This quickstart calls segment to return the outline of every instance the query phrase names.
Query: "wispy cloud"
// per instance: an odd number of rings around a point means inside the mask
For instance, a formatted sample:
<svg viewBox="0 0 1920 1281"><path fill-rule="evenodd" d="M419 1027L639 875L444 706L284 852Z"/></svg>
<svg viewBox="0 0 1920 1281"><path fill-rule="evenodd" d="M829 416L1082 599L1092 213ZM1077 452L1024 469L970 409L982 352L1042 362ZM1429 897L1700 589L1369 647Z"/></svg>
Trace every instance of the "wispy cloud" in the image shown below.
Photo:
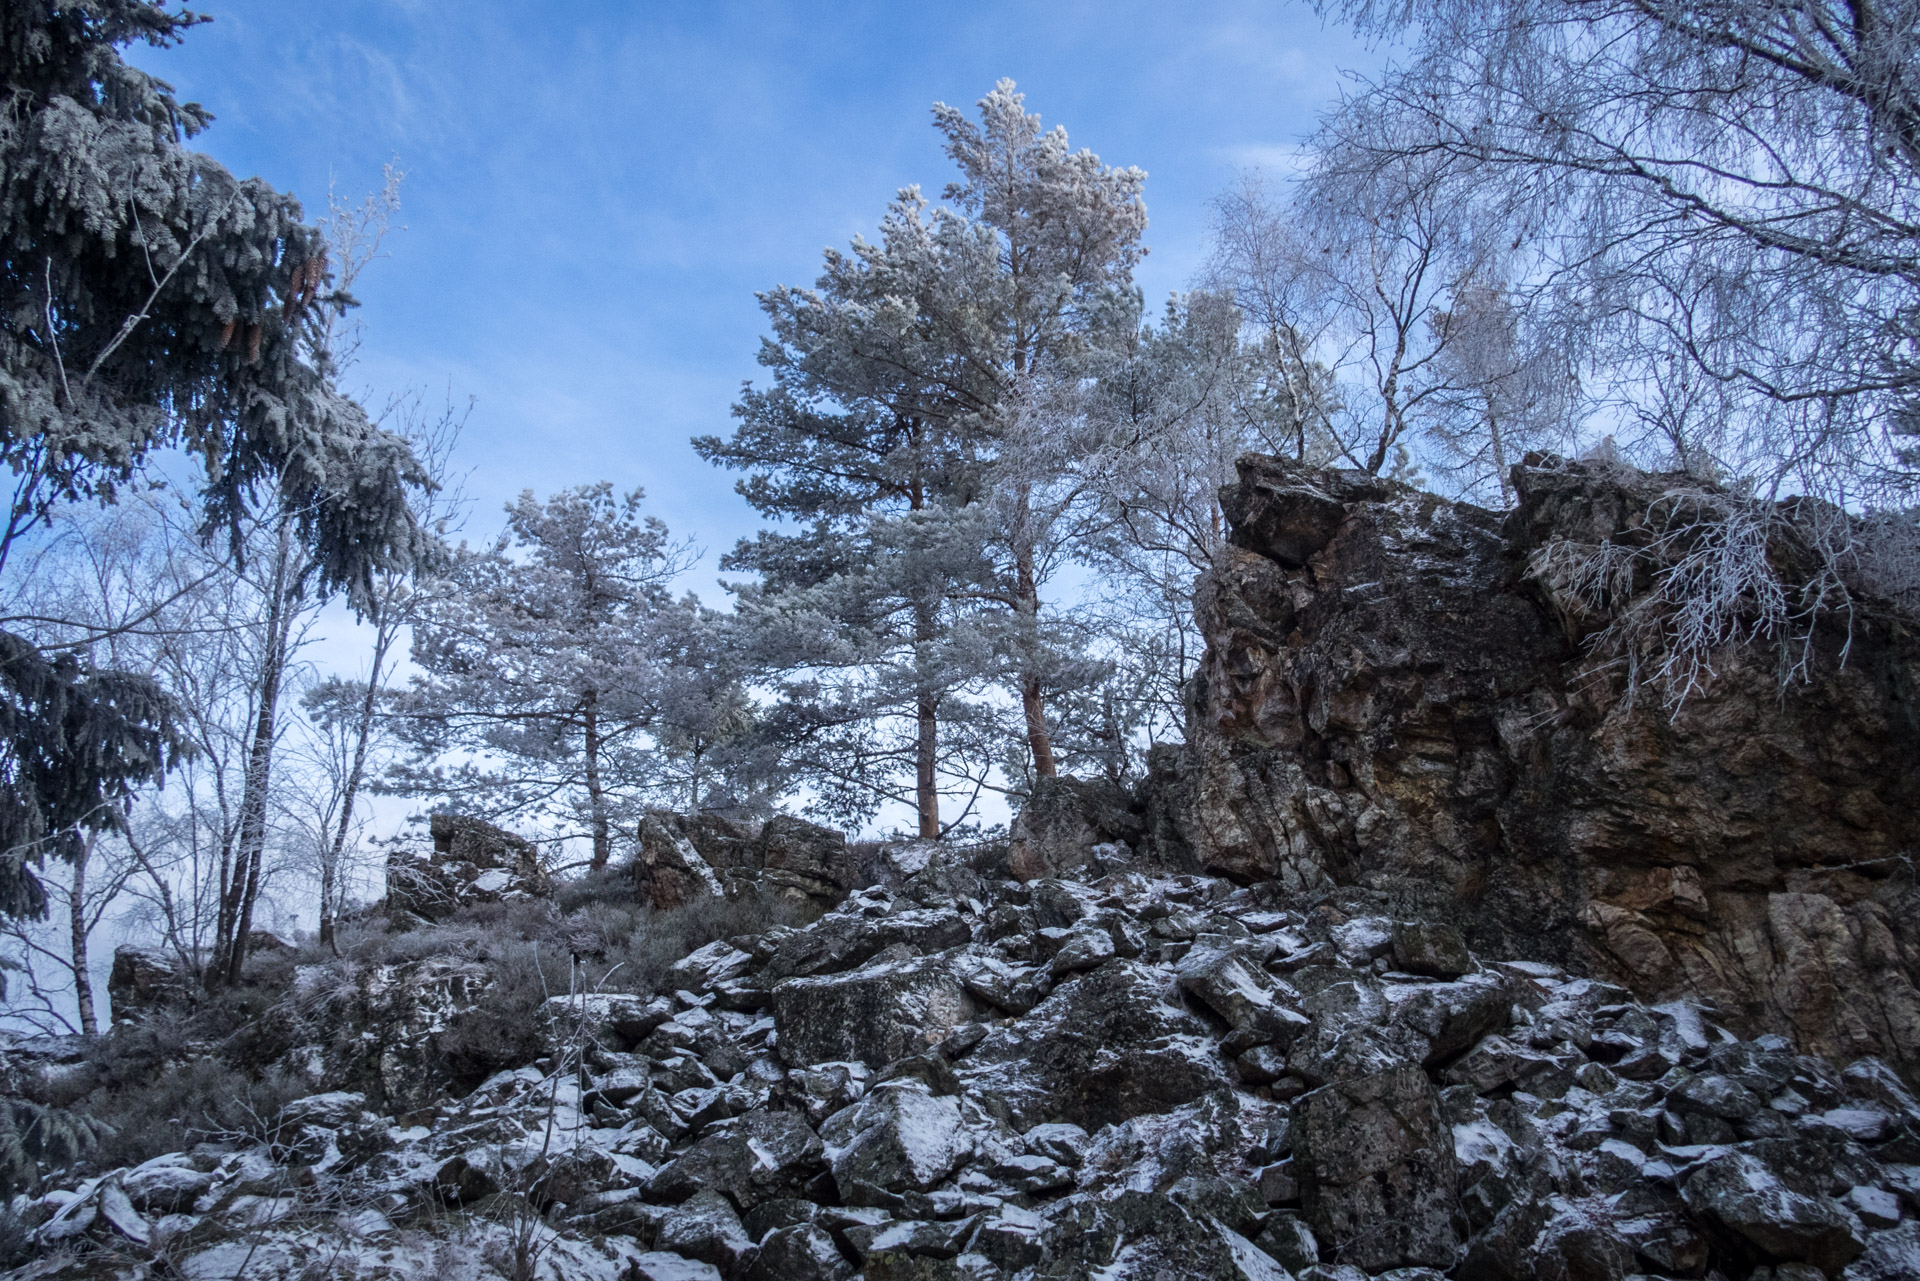
<svg viewBox="0 0 1920 1281"><path fill-rule="evenodd" d="M1272 178L1286 179L1302 177L1312 170L1313 154L1303 143L1260 143L1256 142L1215 147L1213 153L1239 170L1254 170Z"/></svg>

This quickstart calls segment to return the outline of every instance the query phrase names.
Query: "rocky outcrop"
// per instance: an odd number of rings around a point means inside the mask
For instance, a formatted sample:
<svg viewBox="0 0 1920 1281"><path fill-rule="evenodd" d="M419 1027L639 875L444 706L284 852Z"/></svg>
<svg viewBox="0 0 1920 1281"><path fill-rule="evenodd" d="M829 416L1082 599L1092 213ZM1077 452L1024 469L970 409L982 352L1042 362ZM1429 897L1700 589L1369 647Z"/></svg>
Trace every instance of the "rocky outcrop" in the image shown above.
<svg viewBox="0 0 1920 1281"><path fill-rule="evenodd" d="M814 923L709 943L672 966L659 994L556 995L539 1015L547 1034L535 1061L495 1073L464 1097L418 1108L400 1090L324 1092L284 1104L255 1134L222 1134L128 1169L100 1170L14 1204L43 1278L123 1275L151 1266L184 1276L442 1275L513 1276L515 1242L538 1241L542 1276L733 1281L876 1278L1318 1281L1655 1277L1888 1281L1920 1272L1920 1104L1891 1069L1871 1058L1841 1070L1772 1036L1742 1040L1697 1003L1640 1004L1626 989L1540 962L1495 960L1444 922L1392 915L1387 894L1356 889L1293 894L1272 883L1134 871L1085 879L994 880L953 868L953 853L916 847L900 885L862 888ZM428 1036L448 1001L484 999L484 980L412 969L370 978L364 1000L393 1002L438 981L445 995L418 1000L383 1053ZM955 899L943 887L968 874L970 893Z"/></svg>
<svg viewBox="0 0 1920 1281"><path fill-rule="evenodd" d="M127 1169L76 1166L10 1205L39 1277L565 1276L607 1281L1365 1281L1888 1280L1920 1276L1920 1104L1909 1085L1920 1048L1911 845L1920 765L1905 700L1915 656L1894 620L1864 603L1851 634L1815 632L1809 681L1784 692L1759 649L1717 655L1716 680L1674 714L1627 692L1586 643L1603 620L1531 569L1542 547L1641 540L1663 478L1539 459L1519 473L1522 506L1507 520L1376 479L1249 458L1227 503L1235 537L1201 587L1198 615L1210 638L1184 749L1156 749L1144 788L1043 779L1005 844L861 846L807 822L648 814L631 873L640 903L657 912L725 895L730 930L671 962L637 949L616 965L543 903L571 954L561 989L485 932L497 908L413 934L380 965L321 959L293 968L290 991L249 993L264 1019L325 1009L332 1042L275 1047L321 1091ZM0 1044L0 1085L10 1092L75 1098L84 1045ZM433 860L456 889L531 856L475 827L452 828ZM772 896L805 903L798 928L734 909ZM579 914L663 926L622 892ZM539 996L485 1022L513 981Z"/></svg>
<svg viewBox="0 0 1920 1281"><path fill-rule="evenodd" d="M1314 470L1251 455L1223 497L1233 537L1199 587L1197 616L1209 645L1192 693L1189 741L1177 770L1157 780L1154 804L1174 817L1166 855L1244 882L1271 882L1292 892L1351 885L1385 893L1402 913L1455 922L1480 949L1546 959L1626 985L1645 999L1700 998L1747 1035L1771 1030L1836 1061L1879 1055L1914 1080L1920 1067L1920 901L1909 856L1920 836L1920 644L1868 599L1808 637L1808 680L1780 686L1777 654L1760 644L1714 654L1714 679L1672 712L1644 688L1637 698L1588 642L1605 622L1528 570L1541 548L1645 545L1653 506L1692 480L1539 457L1515 471L1520 506L1507 518L1359 473ZM1770 555L1790 585L1794 575L1793 511L1783 509ZM1614 603L1617 614L1648 588L1644 569Z"/></svg>
<svg viewBox="0 0 1920 1281"><path fill-rule="evenodd" d="M642 819L633 870L637 894L656 909L675 908L700 897L762 893L823 907L837 903L858 881L858 873L844 833L788 815L778 815L754 827L713 814L683 815L665 810L652 810Z"/></svg>
<svg viewBox="0 0 1920 1281"><path fill-rule="evenodd" d="M116 948L107 984L112 1017L115 1022L136 1021L161 1008L191 1005L199 988L191 974L182 969L173 955L162 950L124 944Z"/></svg>
<svg viewBox="0 0 1920 1281"><path fill-rule="evenodd" d="M431 853L401 846L389 855L387 866L387 912L397 920L410 916L440 921L462 907L477 903L546 896L552 892L552 880L532 842L471 816L437 813L430 816Z"/></svg>
<svg viewBox="0 0 1920 1281"><path fill-rule="evenodd" d="M1096 874L1126 867L1146 835L1146 818L1137 799L1125 786L1109 781L1058 776L1037 778L1010 830L1008 872L1019 880L1076 875L1093 868Z"/></svg>

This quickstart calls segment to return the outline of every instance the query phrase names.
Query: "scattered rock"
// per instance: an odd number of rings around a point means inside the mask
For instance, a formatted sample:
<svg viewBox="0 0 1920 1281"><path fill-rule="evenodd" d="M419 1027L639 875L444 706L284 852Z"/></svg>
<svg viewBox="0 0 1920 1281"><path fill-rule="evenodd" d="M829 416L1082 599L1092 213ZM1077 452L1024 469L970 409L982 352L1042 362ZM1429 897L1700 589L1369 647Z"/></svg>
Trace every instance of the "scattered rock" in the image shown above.
<svg viewBox="0 0 1920 1281"><path fill-rule="evenodd" d="M1686 1179L1681 1191L1687 1205L1717 1226L1748 1241L1770 1260L1807 1263L1826 1272L1839 1271L1866 1248L1858 1220L1830 1198L1797 1193L1775 1172L1749 1153L1730 1152L1708 1159Z"/></svg>
<svg viewBox="0 0 1920 1281"><path fill-rule="evenodd" d="M714 1191L703 1191L695 1194L664 1217L656 1234L656 1244L659 1248L718 1268L723 1275L732 1275L753 1248L737 1214L725 1197Z"/></svg>
<svg viewBox="0 0 1920 1281"><path fill-rule="evenodd" d="M791 1067L834 1061L856 1061L877 1066L926 1050L974 1015L974 1004L944 956L921 957L883 953L859 968L842 974L786 980L772 988L772 1005L780 1056Z"/></svg>
<svg viewBox="0 0 1920 1281"><path fill-rule="evenodd" d="M431 853L397 846L387 859L387 911L390 918L400 922L410 917L439 921L468 905L519 898L548 896L553 884L532 842L476 818L436 812L430 819Z"/></svg>
<svg viewBox="0 0 1920 1281"><path fill-rule="evenodd" d="M191 976L179 969L172 955L159 950L124 944L115 949L113 965L108 978L108 991L113 1019L117 1022L136 1021L158 1009L191 1004L197 992Z"/></svg>

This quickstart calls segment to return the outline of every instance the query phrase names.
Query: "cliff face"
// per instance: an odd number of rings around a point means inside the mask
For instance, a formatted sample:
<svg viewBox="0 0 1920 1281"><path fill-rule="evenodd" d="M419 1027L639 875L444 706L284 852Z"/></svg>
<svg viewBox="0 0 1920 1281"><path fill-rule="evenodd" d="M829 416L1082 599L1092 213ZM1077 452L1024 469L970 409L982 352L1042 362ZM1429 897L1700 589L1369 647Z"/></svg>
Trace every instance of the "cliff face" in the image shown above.
<svg viewBox="0 0 1920 1281"><path fill-rule="evenodd" d="M1776 655L1761 645L1714 656L1716 678L1672 716L1652 694L1628 700L1618 670L1589 655L1588 637L1605 622L1572 609L1527 573L1530 555L1556 538L1582 544L1643 542L1649 506L1681 479L1541 458L1516 471L1521 503L1508 518L1356 473L1319 471L1250 455L1226 496L1233 540L1201 584L1196 614L1210 645L1192 693L1190 745L1159 803L1204 868L1242 881L1275 880L1295 889L1350 885L1381 892L1399 910L1444 915L1493 954L1543 956L1627 984L1643 997L1699 996L1738 1027L1789 1034L1804 1050L1846 1059L1874 1053L1920 1075L1920 903L1910 859L1920 827L1920 728L1914 698L1920 643L1869 607L1815 635L1808 682L1780 689Z"/></svg>

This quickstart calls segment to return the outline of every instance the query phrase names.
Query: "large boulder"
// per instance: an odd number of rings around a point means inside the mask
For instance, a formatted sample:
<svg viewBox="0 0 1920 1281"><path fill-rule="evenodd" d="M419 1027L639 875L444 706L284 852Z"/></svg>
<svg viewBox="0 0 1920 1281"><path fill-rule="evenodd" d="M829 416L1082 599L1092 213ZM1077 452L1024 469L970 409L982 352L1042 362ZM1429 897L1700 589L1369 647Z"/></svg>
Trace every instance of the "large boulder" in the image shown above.
<svg viewBox="0 0 1920 1281"><path fill-rule="evenodd" d="M1201 1001L1231 1027L1226 1046L1234 1052L1258 1045L1275 1045L1284 1051L1309 1025L1309 1019L1297 1009L1298 997L1256 964L1244 949L1224 948L1194 948L1176 967L1181 987Z"/></svg>
<svg viewBox="0 0 1920 1281"><path fill-rule="evenodd" d="M189 1004L195 999L196 987L191 975L179 967L172 955L162 950L122 944L115 951L107 986L113 1020L117 1023L138 1020L161 1008Z"/></svg>
<svg viewBox="0 0 1920 1281"><path fill-rule="evenodd" d="M1296 1104L1293 1132L1294 1162L1302 1188L1306 1218L1319 1240L1339 1258L1372 1272L1403 1266L1452 1267L1459 1244L1455 1232L1457 1170L1451 1131L1443 1119L1435 1089L1418 1065L1407 1064L1373 1076L1330 1084L1303 1096Z"/></svg>
<svg viewBox="0 0 1920 1281"><path fill-rule="evenodd" d="M430 817L431 852L401 846L390 852L387 864L387 911L397 919L422 918L439 921L466 905L551 895L553 881L532 842L471 816L437 813Z"/></svg>
<svg viewBox="0 0 1920 1281"><path fill-rule="evenodd" d="M706 1188L723 1193L743 1211L774 1197L797 1195L816 1172L824 1151L822 1142L802 1116L790 1112L758 1111L713 1126L690 1147L656 1172L649 1185L650 1194L665 1201L679 1202Z"/></svg>
<svg viewBox="0 0 1920 1281"><path fill-rule="evenodd" d="M923 1081L907 1079L882 1083L859 1102L830 1118L822 1130L839 1195L851 1204L888 1204L904 1192L925 1192L950 1174L972 1148L957 1098L934 1094Z"/></svg>
<svg viewBox="0 0 1920 1281"><path fill-rule="evenodd" d="M877 1067L922 1051L974 1016L975 1005L944 955L914 957L904 945L896 945L858 968L838 974L784 980L772 988L771 999L779 1055L791 1068L836 1061L858 1061Z"/></svg>
<svg viewBox="0 0 1920 1281"><path fill-rule="evenodd" d="M474 817L438 812L430 816L429 831L435 854L449 860L467 863L483 869L499 868L517 871L530 876L540 868L537 849L531 841Z"/></svg>
<svg viewBox="0 0 1920 1281"><path fill-rule="evenodd" d="M764 881L821 901L832 903L856 886L857 870L844 833L788 815L777 815L763 824L758 842Z"/></svg>
<svg viewBox="0 0 1920 1281"><path fill-rule="evenodd" d="M1208 1023L1179 1004L1177 990L1161 972L1135 961L1119 959L1061 983L1023 1019L994 1028L967 1057L962 1075L972 1087L994 1093L1023 1125L1063 1120L1091 1128L1184 1105L1230 1082Z"/></svg>
<svg viewBox="0 0 1920 1281"><path fill-rule="evenodd" d="M762 894L824 909L838 903L858 882L858 870L843 833L790 815L776 815L755 827L714 814L681 815L666 809L649 810L641 822L633 871L637 895L656 909L674 908L700 898Z"/></svg>
<svg viewBox="0 0 1920 1281"><path fill-rule="evenodd" d="M1031 792L1014 821L1009 834L1008 868L1016 879L1026 881L1047 877L1070 876L1096 865L1096 846L1116 846L1130 854L1146 836L1146 822L1140 803L1126 788L1108 781L1056 776L1036 779Z"/></svg>
<svg viewBox="0 0 1920 1281"><path fill-rule="evenodd" d="M657 910L681 907L696 899L721 897L725 892L720 879L681 826L678 816L666 811L650 811L643 817L639 830L638 850L633 867L636 892L640 899Z"/></svg>
<svg viewBox="0 0 1920 1281"><path fill-rule="evenodd" d="M1801 1193L1755 1155L1731 1151L1707 1161L1688 1178L1681 1191L1690 1209L1752 1246L1770 1261L1806 1263L1827 1273L1837 1272L1861 1253L1866 1245L1858 1219L1830 1198Z"/></svg>
<svg viewBox="0 0 1920 1281"><path fill-rule="evenodd" d="M963 946L972 940L972 928L953 907L892 910L876 917L861 910L840 910L780 937L764 973L771 982L791 977L809 977L840 972L862 964L888 948L904 948L916 955Z"/></svg>

